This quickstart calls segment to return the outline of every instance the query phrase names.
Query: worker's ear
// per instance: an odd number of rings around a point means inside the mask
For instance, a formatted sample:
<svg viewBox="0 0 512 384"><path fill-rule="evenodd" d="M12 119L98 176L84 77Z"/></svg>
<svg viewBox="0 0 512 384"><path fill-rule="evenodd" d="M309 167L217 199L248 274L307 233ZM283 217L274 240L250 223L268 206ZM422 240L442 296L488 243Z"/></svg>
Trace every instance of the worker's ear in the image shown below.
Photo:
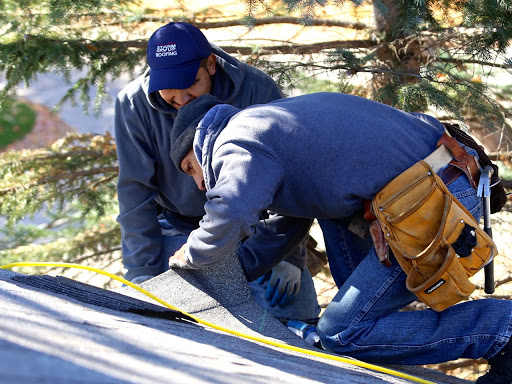
<svg viewBox="0 0 512 384"><path fill-rule="evenodd" d="M212 53L207 59L206 64L206 69L208 72L210 76L213 76L215 74L216 70L216 55Z"/></svg>

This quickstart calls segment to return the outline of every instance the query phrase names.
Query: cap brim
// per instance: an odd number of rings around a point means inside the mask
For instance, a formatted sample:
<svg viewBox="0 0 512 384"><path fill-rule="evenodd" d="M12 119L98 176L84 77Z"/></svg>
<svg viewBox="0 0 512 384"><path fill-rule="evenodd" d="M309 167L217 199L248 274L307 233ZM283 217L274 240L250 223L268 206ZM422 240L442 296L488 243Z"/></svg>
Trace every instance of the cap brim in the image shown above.
<svg viewBox="0 0 512 384"><path fill-rule="evenodd" d="M177 67L165 68L158 69L156 68L150 68L148 93L150 93L165 89L186 89L193 85L199 69L201 61L198 61Z"/></svg>

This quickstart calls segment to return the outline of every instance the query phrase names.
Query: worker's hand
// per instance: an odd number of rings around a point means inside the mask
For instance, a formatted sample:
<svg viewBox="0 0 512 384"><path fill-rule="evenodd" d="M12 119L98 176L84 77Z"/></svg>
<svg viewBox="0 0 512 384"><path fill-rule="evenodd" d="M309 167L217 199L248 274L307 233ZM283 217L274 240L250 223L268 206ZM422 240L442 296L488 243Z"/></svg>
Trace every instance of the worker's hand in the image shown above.
<svg viewBox="0 0 512 384"><path fill-rule="evenodd" d="M258 279L257 282L261 284L268 280L268 283L265 295L265 299L270 302L270 306L273 307L277 305L282 306L289 302L298 292L300 288L301 269L298 267L286 261L282 261L274 267L270 273L266 274Z"/></svg>
<svg viewBox="0 0 512 384"><path fill-rule="evenodd" d="M169 258L169 268L191 269L192 269L186 262L185 256L185 252L188 246L186 242L181 248L174 253L174 255Z"/></svg>

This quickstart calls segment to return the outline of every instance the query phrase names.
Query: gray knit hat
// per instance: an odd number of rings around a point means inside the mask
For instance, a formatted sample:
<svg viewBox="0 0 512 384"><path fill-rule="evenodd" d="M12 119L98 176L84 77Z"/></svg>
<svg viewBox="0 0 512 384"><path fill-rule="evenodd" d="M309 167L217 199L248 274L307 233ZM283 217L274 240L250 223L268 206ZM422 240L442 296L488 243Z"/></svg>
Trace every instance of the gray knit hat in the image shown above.
<svg viewBox="0 0 512 384"><path fill-rule="evenodd" d="M209 110L216 105L223 103L217 98L210 94L204 94L178 110L177 116L173 125L171 133L171 149L170 156L176 167L181 171L181 163L183 159L192 148L196 129L199 123Z"/></svg>

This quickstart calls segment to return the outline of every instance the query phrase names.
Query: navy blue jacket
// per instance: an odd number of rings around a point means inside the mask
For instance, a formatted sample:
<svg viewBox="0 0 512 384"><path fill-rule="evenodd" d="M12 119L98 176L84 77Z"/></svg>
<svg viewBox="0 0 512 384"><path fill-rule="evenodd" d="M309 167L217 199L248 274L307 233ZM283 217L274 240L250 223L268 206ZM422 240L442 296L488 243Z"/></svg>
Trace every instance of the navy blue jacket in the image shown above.
<svg viewBox="0 0 512 384"><path fill-rule="evenodd" d="M195 269L214 264L237 247L242 239L252 234L261 211L269 209L283 215L305 218L340 218L349 217L362 208L364 200L373 198L388 182L434 150L444 128L438 120L427 115L407 113L377 102L351 95L335 93L319 93L278 100L264 105L251 106L243 110L227 105L217 105L208 112L198 126L194 141L194 150L203 170L207 193L206 214L200 224L200 228L191 233L188 240L187 263Z"/></svg>

